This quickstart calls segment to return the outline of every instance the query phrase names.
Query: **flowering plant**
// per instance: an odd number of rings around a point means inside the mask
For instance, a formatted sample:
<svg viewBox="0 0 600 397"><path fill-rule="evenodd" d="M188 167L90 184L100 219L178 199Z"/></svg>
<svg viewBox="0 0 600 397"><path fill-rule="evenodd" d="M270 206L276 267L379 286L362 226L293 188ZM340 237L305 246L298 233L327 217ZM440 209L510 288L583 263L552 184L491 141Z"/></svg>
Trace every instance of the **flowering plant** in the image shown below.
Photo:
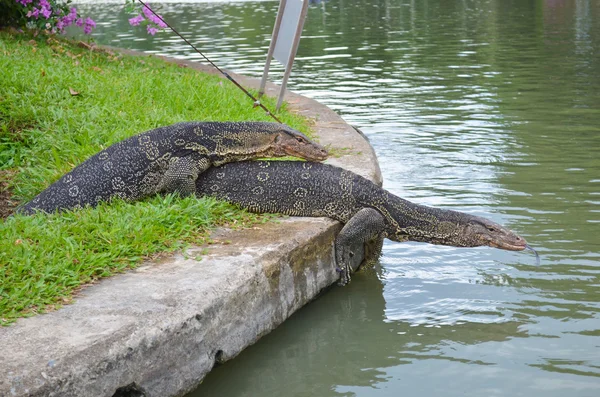
<svg viewBox="0 0 600 397"><path fill-rule="evenodd" d="M69 8L70 0L63 1L55 0L14 0L22 6L21 13L26 18L24 22L31 26L40 29L46 30L52 33L60 33L67 27L73 24L77 26L82 27L85 34L90 34L92 29L96 27L96 23L90 18L82 18L78 13L76 8Z"/></svg>
<svg viewBox="0 0 600 397"><path fill-rule="evenodd" d="M13 26L26 25L30 27L45 30L51 33L62 33L67 26L75 25L81 27L85 34L90 34L96 26L95 21L88 17L84 18L80 16L76 8L69 6L72 0L0 0L0 8L6 9L6 15L0 15L0 26L6 24ZM129 19L130 26L145 26L148 33L153 36L159 31L167 27L161 16L155 13L149 6L140 4L135 0L125 0L127 12L137 12L137 16Z"/></svg>
<svg viewBox="0 0 600 397"><path fill-rule="evenodd" d="M147 32L151 35L155 35L158 31L167 27L161 16L157 14L146 5L141 5L136 2L136 0L126 0L126 10L130 12L137 12L138 15L128 20L131 26L137 26L141 25L146 27Z"/></svg>

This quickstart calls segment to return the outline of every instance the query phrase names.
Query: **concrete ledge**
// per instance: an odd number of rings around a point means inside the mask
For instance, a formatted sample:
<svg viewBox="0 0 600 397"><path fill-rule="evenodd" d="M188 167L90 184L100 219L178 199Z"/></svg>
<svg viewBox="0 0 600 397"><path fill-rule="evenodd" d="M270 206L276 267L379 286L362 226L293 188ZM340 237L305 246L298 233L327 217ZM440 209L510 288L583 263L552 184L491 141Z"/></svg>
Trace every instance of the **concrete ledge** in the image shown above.
<svg viewBox="0 0 600 397"><path fill-rule="evenodd" d="M286 218L277 223L270 223L251 230L218 230L213 236L215 240L232 242L191 249L184 258L181 253L159 263L147 263L133 271L107 279L82 291L75 302L55 312L21 320L12 326L0 328L0 396L138 396L157 397L180 396L195 388L216 362L227 361L274 328L338 278L333 265L332 242L341 227L339 223L323 218ZM289 93L287 97L291 110L315 120L315 129L321 143L336 148L353 148L349 154L327 161L355 172L381 184L381 176L374 152L366 140L331 110L308 98ZM258 87L258 81L235 75L245 86ZM200 261L193 259L206 247L208 251ZM189 62L170 60L196 68L205 69ZM277 87L270 84L268 93L272 96Z"/></svg>

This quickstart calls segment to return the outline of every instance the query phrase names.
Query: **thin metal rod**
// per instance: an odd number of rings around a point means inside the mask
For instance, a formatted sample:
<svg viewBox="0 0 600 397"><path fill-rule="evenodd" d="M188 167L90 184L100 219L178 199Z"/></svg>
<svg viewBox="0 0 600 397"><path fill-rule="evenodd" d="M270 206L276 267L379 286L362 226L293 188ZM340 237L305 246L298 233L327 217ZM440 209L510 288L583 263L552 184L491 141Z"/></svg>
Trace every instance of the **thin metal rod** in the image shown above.
<svg viewBox="0 0 600 397"><path fill-rule="evenodd" d="M231 76L228 73L221 69L191 43L176 30L159 15L151 8L147 5L141 0L137 1L149 10L162 22L168 27L177 35L189 45L209 63L229 80L245 93L249 97L253 100L255 107L258 106L265 110L268 115L278 122L282 124L282 122L267 108L255 97L247 90L243 87Z"/></svg>
<svg viewBox="0 0 600 397"><path fill-rule="evenodd" d="M287 0L281 0L277 15L269 48L261 82L258 94L259 99L264 93L268 76L270 65L277 42L277 40L284 12L286 6Z"/></svg>

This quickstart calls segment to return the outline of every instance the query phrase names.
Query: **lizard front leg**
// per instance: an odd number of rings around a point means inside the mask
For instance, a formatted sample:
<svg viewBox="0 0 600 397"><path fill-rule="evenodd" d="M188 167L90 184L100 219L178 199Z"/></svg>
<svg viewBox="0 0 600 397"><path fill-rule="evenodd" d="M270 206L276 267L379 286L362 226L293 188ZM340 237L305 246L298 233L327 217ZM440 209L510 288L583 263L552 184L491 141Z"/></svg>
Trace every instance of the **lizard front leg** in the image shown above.
<svg viewBox="0 0 600 397"><path fill-rule="evenodd" d="M380 212L372 208L363 208L354 215L344 226L336 239L334 244L336 264L336 269L340 274L338 285L346 285L351 279L350 273L354 270L351 266L351 259L354 255L354 249L358 246L362 246L371 241L383 242L385 226L385 219ZM381 250L379 246L379 251L375 254L378 256ZM372 258L366 258L365 254L366 261ZM371 256L375 253L371 253Z"/></svg>
<svg viewBox="0 0 600 397"><path fill-rule="evenodd" d="M164 193L171 193L176 192L182 197L193 195L196 191L196 187L195 183L198 176L200 174L210 167L210 162L207 157L189 156L181 157L169 165L159 185L158 191Z"/></svg>
<svg viewBox="0 0 600 397"><path fill-rule="evenodd" d="M364 244L364 257L363 261L359 267L371 267L375 265L378 261L381 255L384 241L384 236L382 232L374 239Z"/></svg>

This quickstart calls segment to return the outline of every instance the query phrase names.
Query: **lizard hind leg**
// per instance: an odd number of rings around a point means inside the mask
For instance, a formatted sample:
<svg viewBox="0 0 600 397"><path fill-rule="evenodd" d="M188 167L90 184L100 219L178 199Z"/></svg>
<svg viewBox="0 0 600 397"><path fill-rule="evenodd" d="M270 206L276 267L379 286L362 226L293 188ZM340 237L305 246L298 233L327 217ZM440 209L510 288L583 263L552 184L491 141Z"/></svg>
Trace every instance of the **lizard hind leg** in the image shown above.
<svg viewBox="0 0 600 397"><path fill-rule="evenodd" d="M196 188L196 180L200 174L210 167L210 161L205 156L198 159L191 157L181 157L169 165L159 185L158 191L162 193L177 193L182 197L186 197L195 194Z"/></svg>
<svg viewBox="0 0 600 397"><path fill-rule="evenodd" d="M358 268L364 261L356 255L362 252L365 260L369 261L374 254L377 259L381 251L381 246L383 242L385 226L385 218L380 212L372 208L363 208L354 215L345 225L340 232L334 243L336 265L336 269L340 274L340 278L338 284L342 286L347 284L351 278L350 274ZM371 248L368 243L372 241L375 242Z"/></svg>

